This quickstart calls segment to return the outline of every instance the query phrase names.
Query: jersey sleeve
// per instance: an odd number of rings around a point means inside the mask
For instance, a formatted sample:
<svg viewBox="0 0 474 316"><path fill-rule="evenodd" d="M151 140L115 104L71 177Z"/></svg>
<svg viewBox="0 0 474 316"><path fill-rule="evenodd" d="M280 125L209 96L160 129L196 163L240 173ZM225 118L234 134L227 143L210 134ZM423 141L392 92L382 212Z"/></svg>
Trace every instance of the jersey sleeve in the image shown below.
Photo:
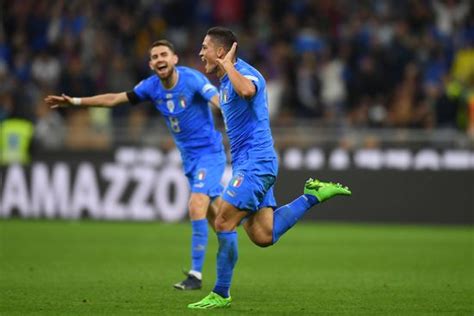
<svg viewBox="0 0 474 316"><path fill-rule="evenodd" d="M132 105L134 105L138 104L142 102L141 100L136 93L132 90L131 91L127 91L126 94L129 101Z"/></svg>
<svg viewBox="0 0 474 316"><path fill-rule="evenodd" d="M133 100L136 102L142 102L147 100L150 99L148 92L149 88L149 80L145 79L144 79L136 85L133 89L134 94L135 94L138 99L139 100Z"/></svg>
<svg viewBox="0 0 474 316"><path fill-rule="evenodd" d="M205 76L199 72L195 71L194 73L193 84L196 90L205 100L209 101L213 98L212 97L219 93L216 87L210 83L206 76Z"/></svg>
<svg viewBox="0 0 474 316"><path fill-rule="evenodd" d="M262 90L264 83L263 81L247 69L245 68L243 68L238 71L243 75L243 76L251 81L252 81L256 88L256 93L261 90Z"/></svg>

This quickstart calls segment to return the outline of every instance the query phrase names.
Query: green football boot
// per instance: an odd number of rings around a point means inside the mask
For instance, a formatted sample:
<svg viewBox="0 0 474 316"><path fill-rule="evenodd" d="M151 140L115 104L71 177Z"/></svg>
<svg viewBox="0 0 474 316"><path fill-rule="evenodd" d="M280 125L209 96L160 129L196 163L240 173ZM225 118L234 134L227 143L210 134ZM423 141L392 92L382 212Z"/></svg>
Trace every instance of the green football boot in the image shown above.
<svg viewBox="0 0 474 316"><path fill-rule="evenodd" d="M312 195L316 197L320 203L325 201L335 196L340 195L345 195L350 196L352 193L347 186L344 186L339 183L325 182L315 179L309 178L305 184L304 190L304 194L308 194Z"/></svg>
<svg viewBox="0 0 474 316"><path fill-rule="evenodd" d="M231 303L232 300L230 296L227 298L222 297L219 295L213 292L212 292L204 298L198 302L194 303L188 305L188 308L193 309L209 309L222 308L226 308L230 307Z"/></svg>

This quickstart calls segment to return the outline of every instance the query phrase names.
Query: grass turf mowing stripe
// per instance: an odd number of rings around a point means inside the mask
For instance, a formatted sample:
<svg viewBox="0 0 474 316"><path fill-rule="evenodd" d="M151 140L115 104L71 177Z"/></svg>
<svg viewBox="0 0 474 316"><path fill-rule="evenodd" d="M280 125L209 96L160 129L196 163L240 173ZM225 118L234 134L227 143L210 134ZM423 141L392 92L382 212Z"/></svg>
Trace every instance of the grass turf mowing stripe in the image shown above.
<svg viewBox="0 0 474 316"><path fill-rule="evenodd" d="M232 289L233 305L226 313L235 314L273 315L316 314L355 315L419 315L424 314L471 315L474 311L474 235L471 227L443 227L383 225L356 225L300 223L272 247L262 249L255 246L249 241L243 230L239 229L239 256ZM180 269L189 267L191 229L189 223L175 224L152 223L37 221L1 220L0 225L0 315L131 315L167 315L196 313L185 308L187 304L199 300L211 290L215 279L216 238L211 235L204 271L203 291L185 292L174 290L172 284L182 279Z"/></svg>

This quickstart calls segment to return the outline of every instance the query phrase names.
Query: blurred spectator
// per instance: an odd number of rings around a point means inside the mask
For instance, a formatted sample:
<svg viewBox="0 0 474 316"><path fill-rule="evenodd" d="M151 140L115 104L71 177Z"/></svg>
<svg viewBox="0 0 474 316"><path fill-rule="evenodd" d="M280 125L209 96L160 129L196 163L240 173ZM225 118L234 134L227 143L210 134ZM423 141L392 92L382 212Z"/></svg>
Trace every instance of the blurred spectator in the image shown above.
<svg viewBox="0 0 474 316"><path fill-rule="evenodd" d="M321 116L323 111L320 97L321 93L321 81L318 75L316 56L313 52L307 51L302 54L300 64L297 71L296 83L299 109L299 114L303 117L317 117Z"/></svg>
<svg viewBox="0 0 474 316"><path fill-rule="evenodd" d="M257 65L268 80L271 120L292 122L292 118L324 119L327 124L346 123L363 127L413 127L429 129L438 127L474 130L471 113L474 76L474 8L471 0L350 1L346 0L293 1L249 0L202 0L148 1L21 0L3 2L0 23L0 119L10 115L13 108L31 121L55 120L38 105L47 91L83 96L107 90L131 89L138 79L148 75L148 49L151 43L162 37L175 42L182 63L203 69L197 56L204 32L211 26L221 24L231 27L239 35L239 55ZM116 119L147 125L150 113L123 108L111 115L109 111L60 111L68 129L73 122L89 124L108 141L107 130Z"/></svg>
<svg viewBox="0 0 474 316"><path fill-rule="evenodd" d="M474 92L471 92L468 98L468 114L469 118L468 123L468 132L471 139L474 139Z"/></svg>
<svg viewBox="0 0 474 316"><path fill-rule="evenodd" d="M58 111L50 109L46 104L42 103L37 106L37 120L35 126L35 138L37 141L38 146L48 149L59 149L63 145L66 132L63 120L61 116Z"/></svg>
<svg viewBox="0 0 474 316"><path fill-rule="evenodd" d="M460 87L458 83L452 82L448 87L450 88L440 90L440 94L435 103L436 122L438 127L445 128L451 128L456 127L457 123L457 116L460 109L461 94ZM445 80L448 81L447 77Z"/></svg>
<svg viewBox="0 0 474 316"><path fill-rule="evenodd" d="M321 101L324 107L324 111L327 121L333 121L336 116L342 116L344 111L343 107L346 100L347 92L343 76L346 66L343 60L335 50L326 49L321 57L321 70L319 75L321 83Z"/></svg>
<svg viewBox="0 0 474 316"><path fill-rule="evenodd" d="M43 50L33 59L32 66L32 77L36 82L39 86L46 88L53 88L57 87L57 86L61 72L61 65L59 60L45 50Z"/></svg>
<svg viewBox="0 0 474 316"><path fill-rule="evenodd" d="M78 96L95 95L95 87L93 79L86 70L81 60L78 56L72 56L67 66L62 73L60 80L59 87L59 91L71 95Z"/></svg>
<svg viewBox="0 0 474 316"><path fill-rule="evenodd" d="M0 122L10 116L13 108L13 95L12 97L13 82L7 80L7 76L6 67L0 63L0 81L2 84L0 87Z"/></svg>
<svg viewBox="0 0 474 316"><path fill-rule="evenodd" d="M6 41L3 29L0 25L0 64L7 64L11 63L11 49L10 45Z"/></svg>
<svg viewBox="0 0 474 316"><path fill-rule="evenodd" d="M225 24L232 25L239 24L243 20L244 6L243 0L214 0L212 3L213 12L214 12L213 16L215 24Z"/></svg>
<svg viewBox="0 0 474 316"><path fill-rule="evenodd" d="M414 114L419 112L419 108L424 106L423 101L423 94L420 84L420 69L416 64L411 63L406 66L402 80L396 88L392 100L390 107L390 116L389 120L391 125L399 127L426 127L427 122L423 121L424 117L420 117Z"/></svg>
<svg viewBox="0 0 474 316"><path fill-rule="evenodd" d="M0 121L0 165L12 164L13 163L28 164L31 158L32 144L34 132L34 124L24 116L24 112L16 107L3 102L8 101L8 95L3 94L3 97L0 93L0 101L6 109L8 113L8 117Z"/></svg>
<svg viewBox="0 0 474 316"><path fill-rule="evenodd" d="M445 1L437 0L432 0L433 7L436 18L436 25L437 29L442 35L447 37L451 36L455 32L457 27L466 17L469 11L469 0L443 0Z"/></svg>

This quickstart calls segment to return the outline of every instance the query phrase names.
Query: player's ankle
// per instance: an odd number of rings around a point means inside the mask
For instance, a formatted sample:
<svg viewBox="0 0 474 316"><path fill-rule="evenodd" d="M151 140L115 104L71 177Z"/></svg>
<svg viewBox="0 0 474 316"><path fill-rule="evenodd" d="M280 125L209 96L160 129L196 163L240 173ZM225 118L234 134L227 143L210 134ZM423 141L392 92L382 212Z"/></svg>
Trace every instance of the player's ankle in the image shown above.
<svg viewBox="0 0 474 316"><path fill-rule="evenodd" d="M230 296L230 292L228 287L222 286L220 286L216 285L212 291L213 292L219 295L224 298L228 298Z"/></svg>
<svg viewBox="0 0 474 316"><path fill-rule="evenodd" d="M192 276L200 280L202 280L202 273L198 271L194 270L190 270L188 273L188 275Z"/></svg>

